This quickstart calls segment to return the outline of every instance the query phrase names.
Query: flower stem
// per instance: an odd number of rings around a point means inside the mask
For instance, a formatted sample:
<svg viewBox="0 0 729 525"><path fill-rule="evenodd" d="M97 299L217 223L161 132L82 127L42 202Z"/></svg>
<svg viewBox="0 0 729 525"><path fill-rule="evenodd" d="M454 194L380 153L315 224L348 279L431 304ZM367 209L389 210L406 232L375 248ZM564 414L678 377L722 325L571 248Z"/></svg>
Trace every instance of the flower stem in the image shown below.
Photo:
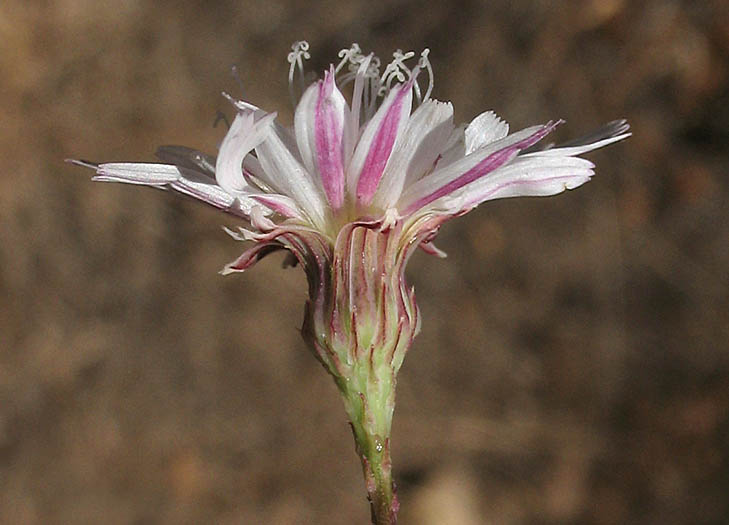
<svg viewBox="0 0 729 525"><path fill-rule="evenodd" d="M325 252L309 261L305 260L310 291L301 332L315 356L332 376L342 396L355 441L357 453L361 461L374 524L395 524L399 506L392 477L390 438L395 401L396 377L406 353L419 329L419 317L413 289L405 284L403 273L405 261L418 242L403 236L400 227L385 230L352 222L339 233L331 254Z"/></svg>
<svg viewBox="0 0 729 525"><path fill-rule="evenodd" d="M397 497L395 484L392 478L392 473L389 450L389 446L384 446L386 450L378 457L370 459L364 454L360 454L370 505L372 523L376 525L394 525L397 520L397 513L399 509L399 502Z"/></svg>
<svg viewBox="0 0 729 525"><path fill-rule="evenodd" d="M396 524L399 505L396 493L396 488L392 478L392 469L390 439L391 417L394 400L394 386L389 382L385 383L390 383L381 396L367 396L361 392L341 390L355 440L356 451L361 461L371 510L372 523L376 525L392 525Z"/></svg>

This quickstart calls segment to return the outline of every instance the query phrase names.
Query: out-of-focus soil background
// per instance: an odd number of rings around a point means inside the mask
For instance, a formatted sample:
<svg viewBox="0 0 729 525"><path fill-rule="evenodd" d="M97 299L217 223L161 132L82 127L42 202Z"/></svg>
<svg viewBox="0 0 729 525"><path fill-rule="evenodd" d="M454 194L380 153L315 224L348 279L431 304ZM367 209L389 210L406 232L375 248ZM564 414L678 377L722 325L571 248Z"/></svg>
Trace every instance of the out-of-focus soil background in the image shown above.
<svg viewBox="0 0 729 525"><path fill-rule="evenodd" d="M220 90L242 93L229 68L239 65L245 98L290 119L286 55L294 39L310 40L313 68L321 70L354 40L385 58L392 50L431 48L437 98L453 100L459 122L492 108L518 128L563 116L558 138L574 137L612 118L628 117L635 133L630 140L591 155L599 172L589 185L553 198L493 202L443 228L439 245L451 255L445 262L419 254L408 268L423 312L424 326L401 371L393 440L403 524L595 523L719 524L729 517L729 2L664 0L384 2L363 1L161 2L94 0L3 1L0 5L0 523L367 523L368 515L361 472L335 387L298 338L306 285L300 269L282 270L275 255L247 274L224 278L216 272L243 249L220 230L236 220L199 204L151 189L91 183L88 172L62 163L67 156L103 160L150 160L157 145L176 142L215 152L225 126L211 127L217 110L231 111Z"/></svg>

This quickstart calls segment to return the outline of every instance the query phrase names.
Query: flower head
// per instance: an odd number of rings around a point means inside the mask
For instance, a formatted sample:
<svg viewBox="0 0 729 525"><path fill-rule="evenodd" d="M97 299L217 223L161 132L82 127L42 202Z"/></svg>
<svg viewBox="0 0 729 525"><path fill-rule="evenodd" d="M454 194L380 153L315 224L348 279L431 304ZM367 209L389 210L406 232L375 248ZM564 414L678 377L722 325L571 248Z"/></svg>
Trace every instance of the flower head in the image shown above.
<svg viewBox="0 0 729 525"><path fill-rule="evenodd" d="M318 359L332 375L342 394L363 465L374 516L393 524L397 508L390 470L389 441L396 375L420 324L414 292L405 285L404 267L416 247L434 255L445 255L431 243L443 222L472 210L484 201L507 197L552 195L584 184L593 174L593 163L577 156L630 136L625 120L611 122L588 136L560 146L537 146L561 121L552 121L510 133L508 124L490 110L479 115L466 125L454 126L452 104L432 99L433 73L426 48L416 59L415 53L397 51L383 70L377 56L363 54L357 43L339 53L338 63L331 65L322 78L306 86L302 67L309 54L307 42L296 42L289 56L289 84L296 107L292 129L277 123L275 114L226 95L237 111L215 157L181 146L162 146L156 153L163 163L93 163L71 161L95 169L94 180L130 183L177 190L248 221L249 226L227 231L236 239L254 243L237 259L225 267L223 273L244 271L273 250L288 250L306 271L310 289L302 333Z"/></svg>
<svg viewBox="0 0 729 525"><path fill-rule="evenodd" d="M135 163L109 163L91 166L98 172L93 180L120 182L172 188L248 220L253 228L240 230L236 236L259 244L224 269L224 273L244 270L275 246L295 251L291 238L321 236L321 242L333 246L340 231L348 224L361 221L383 230L399 224L409 240L419 237L426 252L441 254L430 242L443 221L468 212L484 201L506 197L552 195L581 185L592 177L594 164L578 155L629 137L626 121L614 121L581 140L560 146L538 149L536 145L563 121L552 121L509 134L509 125L490 110L479 115L467 125L454 126L452 104L430 98L434 77L426 48L410 68L416 53L397 51L383 70L377 56L363 54L357 44L340 51L338 64L332 64L320 79L305 87L303 69L310 50L307 42L296 42L289 54L289 83L294 100L299 78L301 92L291 129L276 123L276 115L228 95L237 113L220 147L217 158L180 146L162 146L156 154L165 164ZM426 89L419 83L426 76Z"/></svg>

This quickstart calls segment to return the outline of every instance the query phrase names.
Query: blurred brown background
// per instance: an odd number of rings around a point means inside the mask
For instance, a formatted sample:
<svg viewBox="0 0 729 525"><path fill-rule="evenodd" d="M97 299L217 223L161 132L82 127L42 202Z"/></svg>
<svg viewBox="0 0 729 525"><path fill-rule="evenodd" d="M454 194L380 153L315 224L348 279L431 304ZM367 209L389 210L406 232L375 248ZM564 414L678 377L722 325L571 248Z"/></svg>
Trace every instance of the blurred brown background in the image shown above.
<svg viewBox="0 0 729 525"><path fill-rule="evenodd" d="M445 227L438 241L450 256L445 262L419 254L408 268L424 315L424 327L401 372L394 430L394 459L405 524L729 523L729 455L729 2L665 0L378 2L367 1L161 2L94 0L3 0L0 11L0 523L367 523L368 515L360 469L336 389L297 335L307 288L301 270L282 270L275 256L245 275L223 278L216 272L243 249L219 229L236 221L199 204L149 189L91 183L87 172L62 163L67 156L100 160L150 160L158 144L179 143L214 152L225 128L211 128L217 110L231 111L220 90L241 94L228 69L236 63L243 73L244 97L291 120L286 81L286 55L293 40L309 39L313 56L309 67L320 70L354 40L385 58L395 49L431 49L438 98L454 101L458 122L492 108L518 128L563 116L558 138L574 137L612 118L629 117L635 134L629 141L591 155L599 173L589 185L555 198L496 201Z"/></svg>

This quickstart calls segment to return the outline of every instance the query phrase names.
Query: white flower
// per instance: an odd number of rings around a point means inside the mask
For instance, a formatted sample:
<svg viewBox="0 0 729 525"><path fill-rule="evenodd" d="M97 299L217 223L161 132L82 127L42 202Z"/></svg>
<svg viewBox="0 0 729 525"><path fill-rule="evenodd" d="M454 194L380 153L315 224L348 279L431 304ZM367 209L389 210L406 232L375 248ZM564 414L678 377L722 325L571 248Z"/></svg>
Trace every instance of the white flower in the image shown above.
<svg viewBox="0 0 729 525"><path fill-rule="evenodd" d="M429 98L433 77L426 48L412 69L405 64L415 53L398 51L381 74L379 58L362 54L357 43L339 53L340 63L331 66L321 79L302 89L291 130L276 123L275 116L247 102L231 99L237 111L215 159L197 151L179 146L161 147L156 154L168 164L134 163L106 163L97 165L79 161L72 161L96 169L94 180L120 182L172 188L250 221L252 230L241 230L242 239L271 241L269 233L280 225L293 232L316 231L332 246L343 226L363 220L385 229L401 223L404 231L415 225L436 229L445 219L466 213L484 201L507 197L552 195L582 185L593 175L594 164L577 156L630 136L625 120L611 122L587 137L561 146L538 149L534 146L562 122L557 120L509 134L509 125L490 110L479 115L466 126L453 126L453 105ZM307 42L296 42L289 55L289 82L293 95L297 70L303 83L303 60L309 57ZM428 85L424 94L417 80L427 74ZM242 265L234 263L226 271L243 270ZM438 253L427 241L423 247L433 253Z"/></svg>
<svg viewBox="0 0 729 525"><path fill-rule="evenodd" d="M489 110L464 126L454 127L452 104L430 99L433 76L426 49L411 70L405 63L415 55L398 51L381 74L379 60L354 46L339 53L340 63L331 66L322 79L302 88L291 130L276 123L275 114L231 98L237 112L215 158L182 146L164 146L156 153L165 164L71 162L95 169L95 180L132 183L174 189L249 221L251 227L229 232L234 238L255 243L222 273L246 270L271 251L287 249L305 269L310 287L302 334L317 358L332 375L342 395L362 463L373 516L377 523L395 523L398 506L391 470L390 437L395 398L396 375L421 323L413 289L405 284L404 270L411 253L419 247L434 255L444 255L431 243L443 221L466 213L484 201L505 197L552 195L584 184L593 174L594 165L578 155L629 137L627 122L613 121L585 138L561 146L536 149L536 145L562 121L550 122L509 134L509 125ZM303 82L303 60L308 57L308 43L298 41L289 55L289 84L294 95L296 70ZM424 94L417 80L427 74L428 84Z"/></svg>

